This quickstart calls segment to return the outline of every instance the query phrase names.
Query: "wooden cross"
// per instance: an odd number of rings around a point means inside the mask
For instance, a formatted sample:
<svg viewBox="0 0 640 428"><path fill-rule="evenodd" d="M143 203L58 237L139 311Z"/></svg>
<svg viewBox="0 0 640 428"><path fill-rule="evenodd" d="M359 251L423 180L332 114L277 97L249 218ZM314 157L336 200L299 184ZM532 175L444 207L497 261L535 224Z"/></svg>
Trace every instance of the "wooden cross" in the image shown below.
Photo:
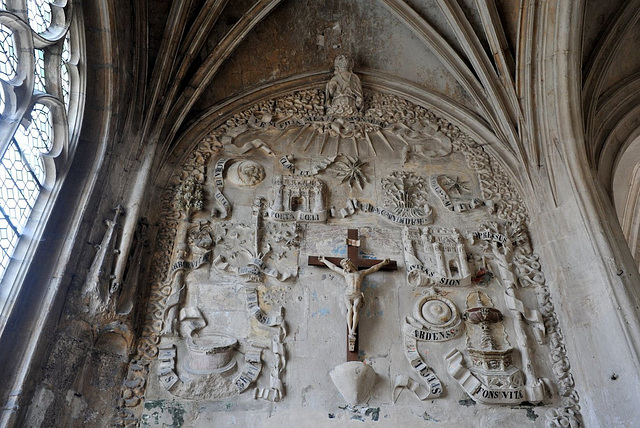
<svg viewBox="0 0 640 428"><path fill-rule="evenodd" d="M347 254L346 258L349 259L358 270L367 269L384 261L383 260L371 259L359 259L359 250L360 242L357 229L348 229L347 234ZM347 361L358 361L358 336L359 323L356 327L355 338L355 343L349 341L349 337L347 337ZM327 267L318 256L308 256L308 265L312 266ZM389 261L389 263L379 268L382 270L397 270L397 261ZM326 257L325 259L339 267L344 257Z"/></svg>

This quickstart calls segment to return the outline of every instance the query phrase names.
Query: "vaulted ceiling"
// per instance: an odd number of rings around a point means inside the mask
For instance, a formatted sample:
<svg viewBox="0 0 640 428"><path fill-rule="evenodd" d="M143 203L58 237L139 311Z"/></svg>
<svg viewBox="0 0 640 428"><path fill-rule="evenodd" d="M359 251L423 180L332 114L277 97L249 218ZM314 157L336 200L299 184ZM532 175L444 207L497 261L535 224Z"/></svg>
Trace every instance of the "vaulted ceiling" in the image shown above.
<svg viewBox="0 0 640 428"><path fill-rule="evenodd" d="M589 163L607 190L611 190L616 168L625 150L634 145L640 128L640 56L636 55L640 40L640 0L619 0L574 2L573 21L554 27L544 25L559 15L552 2L529 0L231 0L141 0L124 8L133 21L133 51L122 54L131 55L134 96L130 111L142 118L136 136L146 144L157 144L157 166L179 156L185 135L198 123L215 115L227 101L246 97L261 88L315 75L329 74L334 57L341 53L349 54L366 87L367 76L402 84L424 93L456 112L458 121L474 122L474 128L511 164L530 171L543 165L546 147L537 110L546 101L541 86L558 77L557 70L541 70L540 62L549 52L544 40L550 30L580 31L583 44L567 47L582 65L582 75L571 76L582 89L582 113L585 152ZM617 183L629 182L619 177Z"/></svg>

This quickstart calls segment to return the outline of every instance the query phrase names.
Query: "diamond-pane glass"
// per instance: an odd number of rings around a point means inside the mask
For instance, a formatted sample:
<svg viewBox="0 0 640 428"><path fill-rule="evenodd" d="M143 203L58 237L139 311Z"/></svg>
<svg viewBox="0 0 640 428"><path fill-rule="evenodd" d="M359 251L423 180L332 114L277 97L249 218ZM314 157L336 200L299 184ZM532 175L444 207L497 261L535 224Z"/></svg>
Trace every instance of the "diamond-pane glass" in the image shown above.
<svg viewBox="0 0 640 428"><path fill-rule="evenodd" d="M47 93L47 87L56 93L48 94L64 102L67 111L80 94L71 92L73 76L80 72L74 65L83 56L82 52L71 51L78 48L71 38L74 34L78 34L75 21L62 40L52 40L38 38L40 48L34 48L33 40L37 34L47 33L54 22L54 7L67 14L67 0L0 0L0 9L6 10L7 3L21 13L25 11L31 31L13 30L13 24L0 25L0 80L9 83L0 88L0 114L4 115L5 109L23 116L19 125L13 120L10 124L13 136L7 136L8 141L0 142L0 147L6 147L0 154L0 281L6 271L18 243L25 239L22 234L33 213L33 209L46 181L45 155L51 152L57 135L64 138L75 134L75 130L67 128L63 110L56 107L52 109L36 102L41 93ZM33 73L33 87L11 92L2 89L11 85L17 76L25 77L25 73ZM34 55L34 69L26 70L22 57L30 53ZM58 62L60 77L58 80L54 62ZM54 134L54 122L63 132ZM61 48L60 59L54 59ZM38 237L34 234L24 242ZM51 70L57 80L52 80ZM49 62L45 64L45 55ZM36 220L45 220L44 216ZM30 105L32 111L26 110Z"/></svg>
<svg viewBox="0 0 640 428"><path fill-rule="evenodd" d="M0 207L10 223L16 229L18 233L21 233L27 221L39 192L39 188L31 172L25 163L15 143L9 145L1 161L0 168Z"/></svg>
<svg viewBox="0 0 640 428"><path fill-rule="evenodd" d="M11 31L6 27L0 24L0 78L8 81L14 77L15 77L18 62L13 37Z"/></svg>
<svg viewBox="0 0 640 428"><path fill-rule="evenodd" d="M63 63L69 62L71 58L70 41L70 36L69 32L67 32L63 44L63 48L61 54L62 59Z"/></svg>
<svg viewBox="0 0 640 428"><path fill-rule="evenodd" d="M40 49L35 49L35 76L34 89L35 91L46 92L45 70L44 51Z"/></svg>
<svg viewBox="0 0 640 428"><path fill-rule="evenodd" d="M33 109L31 122L27 130L21 125L15 135L15 138L21 150L24 159L39 182L43 183L45 173L40 154L49 152L52 147L52 127L50 119L50 110L45 106L40 104L36 104Z"/></svg>
<svg viewBox="0 0 640 428"><path fill-rule="evenodd" d="M67 64L63 62L61 65L61 84L63 99L65 105L68 111L69 106L70 96L70 76Z"/></svg>
<svg viewBox="0 0 640 428"><path fill-rule="evenodd" d="M29 23L31 27L35 32L40 33L46 31L51 23L51 8L48 0L28 0L27 3Z"/></svg>
<svg viewBox="0 0 640 428"><path fill-rule="evenodd" d="M52 146L52 139L53 135L52 126L49 108L42 104L35 104L31 114L32 119L30 129L30 145L42 152L47 152L51 150Z"/></svg>
<svg viewBox="0 0 640 428"><path fill-rule="evenodd" d="M10 258L14 251L19 236L11 226L0 210L0 279L5 271L9 262Z"/></svg>
<svg viewBox="0 0 640 428"><path fill-rule="evenodd" d="M61 86L62 90L63 100L68 111L69 106L70 96L70 89L71 83L69 70L67 64L71 60L70 41L70 36L68 32L64 40L63 47L61 55Z"/></svg>

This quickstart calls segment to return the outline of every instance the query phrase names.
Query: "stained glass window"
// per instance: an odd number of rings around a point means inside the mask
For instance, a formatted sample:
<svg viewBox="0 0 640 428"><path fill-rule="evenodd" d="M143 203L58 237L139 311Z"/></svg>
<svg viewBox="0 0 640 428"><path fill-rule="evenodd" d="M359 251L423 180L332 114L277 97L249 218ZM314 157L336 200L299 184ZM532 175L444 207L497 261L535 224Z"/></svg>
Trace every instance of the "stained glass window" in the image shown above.
<svg viewBox="0 0 640 428"><path fill-rule="evenodd" d="M0 78L6 81L10 80L15 76L17 65L17 59L15 46L13 40L12 32L8 28L1 24L0 25Z"/></svg>
<svg viewBox="0 0 640 428"><path fill-rule="evenodd" d="M63 45L63 49L61 55L61 86L63 98L65 104L68 109L69 106L70 88L71 82L69 73L68 64L71 58L69 34L65 38Z"/></svg>
<svg viewBox="0 0 640 428"><path fill-rule="evenodd" d="M34 90L42 92L46 92L45 87L46 87L45 80L45 70L44 51L41 49L35 49L35 77Z"/></svg>
<svg viewBox="0 0 640 428"><path fill-rule="evenodd" d="M70 15L73 1L59 2L48 0L0 0L0 85L0 233L0 282L6 274L18 249L23 247L32 248L29 244L37 234L38 225L45 220L43 212L48 198L52 195L56 173L53 169L54 165L59 167L61 163L46 162L45 158L64 153L68 156L71 146L70 138L78 133L70 129L67 117L72 100L72 88L78 77L77 59L72 63L71 58L78 58L72 48L78 44L74 43L75 23ZM29 251L20 250L21 258ZM23 21L17 23L16 17ZM76 118L79 112L73 112Z"/></svg>
<svg viewBox="0 0 640 428"><path fill-rule="evenodd" d="M51 23L51 9L50 2L46 0L28 0L27 5L29 24L34 31L38 33L42 33L46 31Z"/></svg>

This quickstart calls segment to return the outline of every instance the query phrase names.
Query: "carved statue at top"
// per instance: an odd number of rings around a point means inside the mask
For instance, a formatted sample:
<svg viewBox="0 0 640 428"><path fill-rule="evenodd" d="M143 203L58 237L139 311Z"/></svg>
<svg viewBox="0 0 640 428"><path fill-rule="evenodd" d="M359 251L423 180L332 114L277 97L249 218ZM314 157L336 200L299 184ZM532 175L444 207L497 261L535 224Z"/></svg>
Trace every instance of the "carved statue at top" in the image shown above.
<svg viewBox="0 0 640 428"><path fill-rule="evenodd" d="M334 62L334 75L327 85L326 90L326 114L333 116L338 116L343 117L356 115L363 108L363 95L361 83L359 77L352 72L348 58L344 55L338 55Z"/></svg>

